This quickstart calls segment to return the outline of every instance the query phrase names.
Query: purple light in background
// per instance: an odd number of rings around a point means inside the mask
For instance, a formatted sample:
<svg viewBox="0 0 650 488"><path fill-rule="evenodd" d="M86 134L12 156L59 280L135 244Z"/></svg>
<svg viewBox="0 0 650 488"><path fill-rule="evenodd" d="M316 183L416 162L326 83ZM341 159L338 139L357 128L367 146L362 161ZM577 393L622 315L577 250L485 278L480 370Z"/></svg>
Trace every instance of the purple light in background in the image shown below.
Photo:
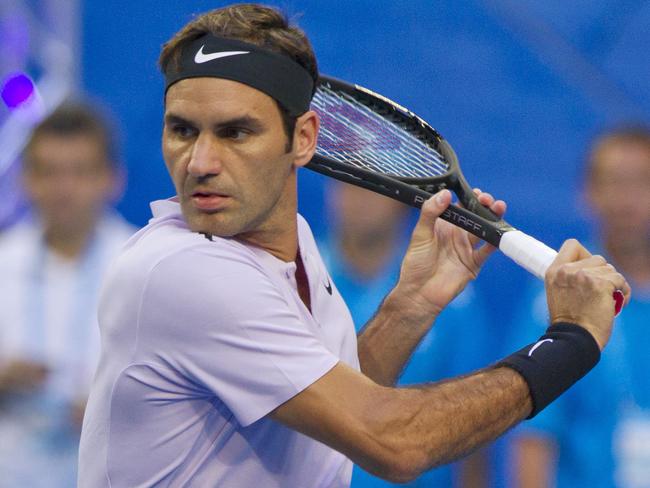
<svg viewBox="0 0 650 488"><path fill-rule="evenodd" d="M15 109L21 105L33 95L35 88L31 79L25 73L15 73L8 76L4 82L1 91L1 96L6 105L11 109Z"/></svg>
<svg viewBox="0 0 650 488"><path fill-rule="evenodd" d="M23 12L19 5L6 9L0 7L0 59L2 59L5 69L4 73L10 70L15 70L25 66L30 52L30 24L25 12Z"/></svg>

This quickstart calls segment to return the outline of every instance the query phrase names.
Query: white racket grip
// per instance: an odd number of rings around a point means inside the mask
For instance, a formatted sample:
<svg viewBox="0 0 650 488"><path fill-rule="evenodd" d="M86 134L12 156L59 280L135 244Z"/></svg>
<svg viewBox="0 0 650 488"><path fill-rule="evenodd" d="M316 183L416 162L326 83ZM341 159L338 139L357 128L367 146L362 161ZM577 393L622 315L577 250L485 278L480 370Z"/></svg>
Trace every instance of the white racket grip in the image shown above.
<svg viewBox="0 0 650 488"><path fill-rule="evenodd" d="M534 238L518 230L503 233L499 244L499 248L503 253L525 269L543 281L546 271L557 255L557 252L548 246Z"/></svg>

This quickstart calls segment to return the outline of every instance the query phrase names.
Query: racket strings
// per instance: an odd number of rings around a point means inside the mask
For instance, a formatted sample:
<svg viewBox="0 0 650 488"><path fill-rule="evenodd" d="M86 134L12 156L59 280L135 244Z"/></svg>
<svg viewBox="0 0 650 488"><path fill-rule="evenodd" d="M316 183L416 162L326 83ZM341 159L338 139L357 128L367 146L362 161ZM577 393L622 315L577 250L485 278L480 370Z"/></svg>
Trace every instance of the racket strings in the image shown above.
<svg viewBox="0 0 650 488"><path fill-rule="evenodd" d="M449 167L441 153L418 137L402 125L391 121L368 106L346 93L336 91L325 85L320 85L311 105L321 118L321 126L318 143L318 153L340 162L351 164L369 170L402 177L424 178L442 175L448 171Z"/></svg>

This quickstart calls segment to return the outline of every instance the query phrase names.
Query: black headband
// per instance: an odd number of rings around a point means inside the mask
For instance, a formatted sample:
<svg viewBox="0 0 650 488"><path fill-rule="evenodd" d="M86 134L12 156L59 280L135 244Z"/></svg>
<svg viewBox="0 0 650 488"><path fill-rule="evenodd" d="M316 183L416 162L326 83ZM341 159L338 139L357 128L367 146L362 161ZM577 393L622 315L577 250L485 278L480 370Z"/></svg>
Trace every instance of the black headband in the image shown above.
<svg viewBox="0 0 650 488"><path fill-rule="evenodd" d="M176 81L188 78L205 77L223 78L243 83L261 91L273 98L294 116L300 115L308 110L312 96L314 82L307 70L288 57L263 49L258 46L237 40L217 37L207 33L194 41L183 49L177 68L170 65L165 73L166 83L165 93Z"/></svg>

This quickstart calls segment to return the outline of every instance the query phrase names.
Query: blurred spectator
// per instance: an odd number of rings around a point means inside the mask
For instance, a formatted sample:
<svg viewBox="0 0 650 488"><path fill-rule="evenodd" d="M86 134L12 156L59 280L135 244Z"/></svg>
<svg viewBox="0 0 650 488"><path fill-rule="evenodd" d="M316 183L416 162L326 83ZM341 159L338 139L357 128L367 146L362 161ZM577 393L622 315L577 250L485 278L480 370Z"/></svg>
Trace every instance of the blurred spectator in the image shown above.
<svg viewBox="0 0 650 488"><path fill-rule="evenodd" d="M588 156L586 179L586 197L598 223L598 241L587 248L604 255L626 276L633 288L632 299L619 316L610 342L598 366L557 401L535 418L518 427L513 445L512 460L514 485L521 488L547 487L570 488L650 487L650 129L635 128L616 130L596 140ZM526 305L515 324L522 335L516 339L518 344L524 344L547 327L546 298L541 285L531 290Z"/></svg>
<svg viewBox="0 0 650 488"><path fill-rule="evenodd" d="M410 228L415 221L407 206L393 200L354 186L335 182L328 182L326 197L330 225L329 234L319 246L334 284L342 295L351 312L357 331L373 316L383 298L397 282L401 260L408 244ZM423 339L401 377L400 384L431 382L471 371L499 358L495 354L490 354L490 348L486 346L487 334L485 312L471 283L442 313L430 333ZM483 451L456 464L432 470L406 486L434 488L467 487L477 488L488 485L487 457ZM351 487L362 488L397 486L375 477L355 467Z"/></svg>
<svg viewBox="0 0 650 488"><path fill-rule="evenodd" d="M75 487L78 441L87 392L99 354L99 333L96 317L97 293L107 264L134 229L107 206L117 193L119 180L113 137L103 119L90 106L67 103L36 127L26 148L23 160L23 184L33 209L30 216L0 234L0 400L0 487Z"/></svg>

